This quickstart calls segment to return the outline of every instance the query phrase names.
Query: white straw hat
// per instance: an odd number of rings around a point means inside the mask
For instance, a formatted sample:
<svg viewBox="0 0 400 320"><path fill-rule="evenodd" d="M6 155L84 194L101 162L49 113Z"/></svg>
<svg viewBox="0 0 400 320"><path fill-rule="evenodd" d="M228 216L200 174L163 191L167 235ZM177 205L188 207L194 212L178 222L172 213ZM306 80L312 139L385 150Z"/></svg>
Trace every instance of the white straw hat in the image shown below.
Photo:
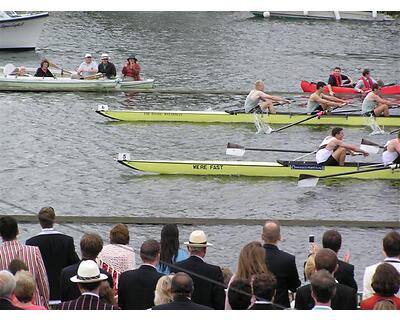
<svg viewBox="0 0 400 320"><path fill-rule="evenodd" d="M92 260L85 260L80 263L80 264L77 271L77 275L74 276L70 278L71 281L77 283L91 283L98 282L104 280L108 278L106 274L101 274L98 265Z"/></svg>
<svg viewBox="0 0 400 320"><path fill-rule="evenodd" d="M207 242L207 238L205 234L202 230L194 230L190 235L189 240L188 242L184 242L185 245L192 247L205 247L212 246L212 244Z"/></svg>

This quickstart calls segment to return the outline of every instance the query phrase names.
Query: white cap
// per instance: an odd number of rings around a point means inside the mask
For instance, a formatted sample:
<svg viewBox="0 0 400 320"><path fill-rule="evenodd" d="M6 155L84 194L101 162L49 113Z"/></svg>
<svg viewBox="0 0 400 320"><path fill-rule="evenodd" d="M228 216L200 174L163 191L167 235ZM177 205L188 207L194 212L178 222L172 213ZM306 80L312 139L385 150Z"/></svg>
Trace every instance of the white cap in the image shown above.
<svg viewBox="0 0 400 320"><path fill-rule="evenodd" d="M85 54L84 58L85 56L85 58L92 57L92 55L88 53L86 54Z"/></svg>

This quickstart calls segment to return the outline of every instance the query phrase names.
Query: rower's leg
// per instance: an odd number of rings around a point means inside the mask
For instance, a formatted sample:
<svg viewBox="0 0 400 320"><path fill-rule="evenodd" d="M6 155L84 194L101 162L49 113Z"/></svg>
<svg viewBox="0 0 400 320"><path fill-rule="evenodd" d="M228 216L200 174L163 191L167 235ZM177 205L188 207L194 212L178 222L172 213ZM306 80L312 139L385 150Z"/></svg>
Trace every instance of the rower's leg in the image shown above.
<svg viewBox="0 0 400 320"><path fill-rule="evenodd" d="M384 104L380 104L374 109L374 113L376 116L380 116L382 113L385 117L389 116L389 109L388 105Z"/></svg>
<svg viewBox="0 0 400 320"><path fill-rule="evenodd" d="M261 109L264 111L268 110L271 113L276 113L276 110L273 105L272 101L265 101L260 104Z"/></svg>
<svg viewBox="0 0 400 320"><path fill-rule="evenodd" d="M336 159L340 166L344 166L346 154L346 149L341 147L339 147L332 153L332 157Z"/></svg>

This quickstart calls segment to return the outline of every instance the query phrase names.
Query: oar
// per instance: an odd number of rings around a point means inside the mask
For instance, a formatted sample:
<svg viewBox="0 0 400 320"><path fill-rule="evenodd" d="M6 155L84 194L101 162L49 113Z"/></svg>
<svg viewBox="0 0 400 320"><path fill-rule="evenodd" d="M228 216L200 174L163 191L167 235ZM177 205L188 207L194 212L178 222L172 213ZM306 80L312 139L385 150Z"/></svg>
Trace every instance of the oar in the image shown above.
<svg viewBox="0 0 400 320"><path fill-rule="evenodd" d="M311 153L311 151L298 150L280 149L260 148L246 148L240 145L228 142L226 152L227 155L239 156L243 156L245 153L245 151L260 151L279 152L300 153Z"/></svg>
<svg viewBox="0 0 400 320"><path fill-rule="evenodd" d="M379 153L379 150L384 148L384 147L378 144L371 141L367 140L363 138L361 141L360 149L361 149L371 154L375 154Z"/></svg>
<svg viewBox="0 0 400 320"><path fill-rule="evenodd" d="M392 169L392 170L400 168L400 164L389 164L391 165L384 166L380 168L375 168L364 170L359 170L348 172L336 174L332 174L318 177L319 176L315 176L306 174L301 174L299 175L298 186L303 187L312 187L316 186L320 178L321 179L330 178L348 175L364 173L383 170ZM380 167L384 164L379 164Z"/></svg>
<svg viewBox="0 0 400 320"><path fill-rule="evenodd" d="M51 67L61 70L61 75L64 72L68 74L72 74L71 75L75 72L67 70L53 63L48 60L49 62L49 67Z"/></svg>
<svg viewBox="0 0 400 320"><path fill-rule="evenodd" d="M86 76L82 79L87 80L94 80L99 79L103 77L103 74L101 73L97 73L92 75Z"/></svg>
<svg viewBox="0 0 400 320"><path fill-rule="evenodd" d="M392 134L400 131L400 127L399 129L396 129L392 131L390 131L390 134Z"/></svg>

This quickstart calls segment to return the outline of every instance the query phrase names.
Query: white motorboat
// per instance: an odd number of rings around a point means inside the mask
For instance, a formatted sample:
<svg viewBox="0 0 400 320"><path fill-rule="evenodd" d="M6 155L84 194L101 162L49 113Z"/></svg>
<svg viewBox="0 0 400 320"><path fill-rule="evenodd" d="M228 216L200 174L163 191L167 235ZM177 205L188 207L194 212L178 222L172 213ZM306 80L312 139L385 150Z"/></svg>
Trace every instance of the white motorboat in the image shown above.
<svg viewBox="0 0 400 320"><path fill-rule="evenodd" d="M34 13L19 14L14 11L0 11L0 50L24 50L35 49L37 45L42 28L49 14L47 12L32 14Z"/></svg>

